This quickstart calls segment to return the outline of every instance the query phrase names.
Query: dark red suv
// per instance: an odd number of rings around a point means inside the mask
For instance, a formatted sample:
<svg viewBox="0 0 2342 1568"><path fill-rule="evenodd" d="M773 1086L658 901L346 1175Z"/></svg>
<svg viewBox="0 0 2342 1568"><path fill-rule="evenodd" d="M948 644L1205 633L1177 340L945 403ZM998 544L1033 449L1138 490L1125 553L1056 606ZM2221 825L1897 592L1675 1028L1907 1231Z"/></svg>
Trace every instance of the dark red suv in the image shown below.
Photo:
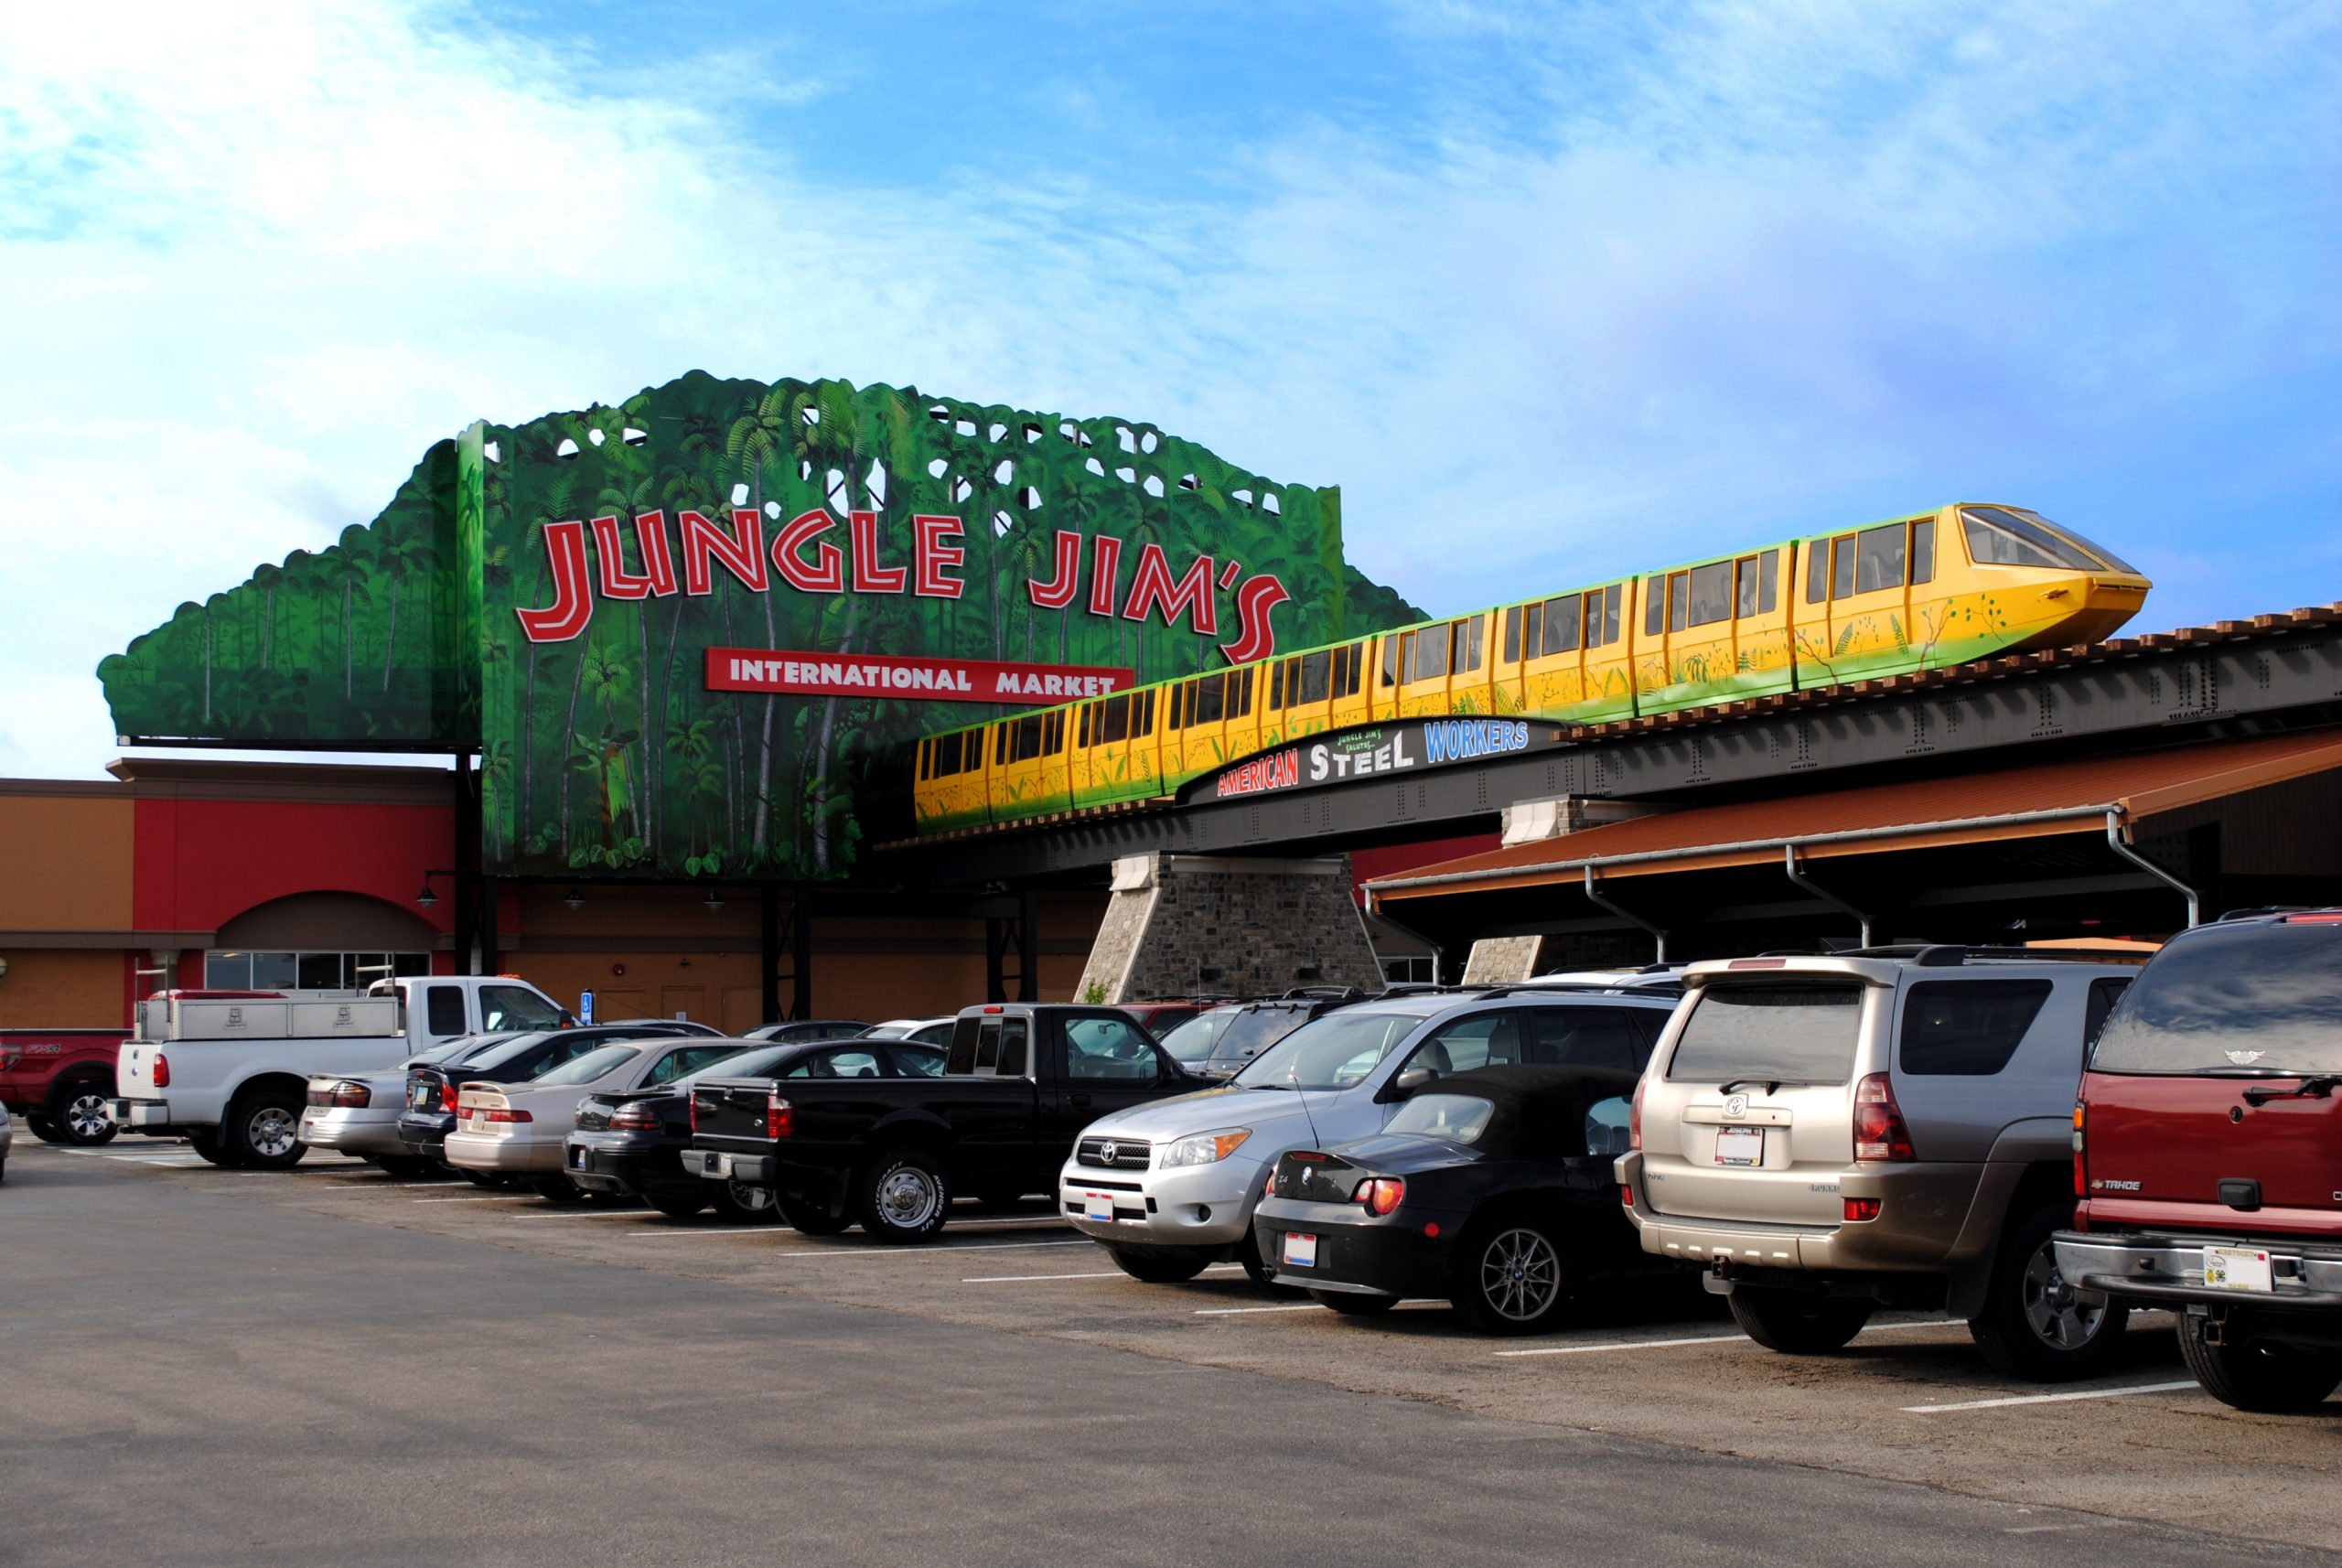
<svg viewBox="0 0 2342 1568"><path fill-rule="evenodd" d="M29 1130L44 1141L91 1147L111 1141L117 1130L105 1115L105 1101L115 1092L115 1060L126 1031L120 1029L0 1029L0 1104L24 1118Z"/></svg>
<svg viewBox="0 0 2342 1568"><path fill-rule="evenodd" d="M2075 1230L2058 1233L2054 1249L2063 1280L2138 1305L2184 1311L2180 1340L2189 1367L2210 1394L2242 1410L2298 1412L2320 1405L2342 1382L2342 908L2236 917L2177 935L2144 969L2112 1012L2091 1052L2074 1116Z"/></svg>

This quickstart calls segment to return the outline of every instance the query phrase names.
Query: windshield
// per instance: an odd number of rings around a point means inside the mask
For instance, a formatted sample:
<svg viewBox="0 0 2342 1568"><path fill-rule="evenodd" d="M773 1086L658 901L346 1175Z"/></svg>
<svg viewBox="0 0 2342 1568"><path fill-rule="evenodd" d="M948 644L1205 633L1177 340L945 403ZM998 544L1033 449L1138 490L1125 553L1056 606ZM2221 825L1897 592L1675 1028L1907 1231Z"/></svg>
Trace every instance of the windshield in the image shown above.
<svg viewBox="0 0 2342 1568"><path fill-rule="evenodd" d="M887 1039L908 1037L917 1026L916 1022L908 1019L881 1023L858 1031L854 1037Z"/></svg>
<svg viewBox="0 0 2342 1568"><path fill-rule="evenodd" d="M471 1059L474 1056L493 1048L497 1041L491 1040L483 1041L477 1036L461 1036L441 1043L410 1057L403 1066L412 1068Z"/></svg>
<svg viewBox="0 0 2342 1568"><path fill-rule="evenodd" d="M534 1086L576 1085L594 1081L615 1070L640 1054L639 1047L612 1044L589 1052L547 1072L532 1080Z"/></svg>
<svg viewBox="0 0 2342 1568"><path fill-rule="evenodd" d="M1405 1101L1384 1127L1386 1133L1413 1133L1434 1136L1466 1144L1474 1144L1488 1125L1494 1108L1492 1101L1474 1096L1445 1094L1419 1094Z"/></svg>
<svg viewBox="0 0 2342 1568"><path fill-rule="evenodd" d="M2288 923L2206 928L2177 937L2146 966L2111 1013L2090 1060L2092 1070L2136 1074L2293 1074L2342 1072L2342 924Z"/></svg>
<svg viewBox="0 0 2342 1568"><path fill-rule="evenodd" d="M2030 514L1995 506L1971 506L1960 509L1971 560L1979 564L2000 564L2095 570L2105 564Z"/></svg>
<svg viewBox="0 0 2342 1568"><path fill-rule="evenodd" d="M1239 1009L1226 1008L1200 1014L1181 1023L1161 1036L1158 1043L1183 1065L1191 1066L1202 1062L1211 1056L1213 1047Z"/></svg>
<svg viewBox="0 0 2342 1568"><path fill-rule="evenodd" d="M2144 575L2136 567L2119 557L2100 544L2044 517L2040 514L2028 509L2006 509L2045 529L2118 571L2139 575Z"/></svg>
<svg viewBox="0 0 2342 1568"><path fill-rule="evenodd" d="M1699 990L1697 1001L1684 1026L1665 1076L1671 1081L1692 1080L1722 1084L1744 1079L1830 1085L1848 1080L1858 1040L1862 984L1842 983L1708 985Z"/></svg>
<svg viewBox="0 0 2342 1568"><path fill-rule="evenodd" d="M1212 1049L1210 1060L1215 1068L1230 1070L1296 1030L1310 1018L1305 1007L1280 1007L1240 1010L1231 1015Z"/></svg>
<svg viewBox="0 0 2342 1568"><path fill-rule="evenodd" d="M1422 1014L1343 1010L1305 1024L1255 1058L1230 1081L1241 1088L1324 1090L1348 1089L1360 1081L1401 1042L1425 1022Z"/></svg>

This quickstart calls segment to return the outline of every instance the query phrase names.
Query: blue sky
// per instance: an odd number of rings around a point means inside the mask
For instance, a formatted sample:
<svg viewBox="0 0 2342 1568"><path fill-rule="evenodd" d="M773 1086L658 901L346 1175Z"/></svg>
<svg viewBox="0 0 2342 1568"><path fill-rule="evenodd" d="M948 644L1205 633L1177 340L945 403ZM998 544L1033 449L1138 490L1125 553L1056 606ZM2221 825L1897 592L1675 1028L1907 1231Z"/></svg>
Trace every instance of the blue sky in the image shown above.
<svg viewBox="0 0 2342 1568"><path fill-rule="evenodd" d="M1145 416L1283 479L1342 485L1353 560L1442 612L1953 498L2015 499L2106 542L2158 579L2139 630L2342 598L2342 5L1806 4L772 7L584 4L474 6L352 1L148 9L95 31L61 7L0 7L0 357L13 392L0 467L16 614L0 622L0 774L92 776L114 752L92 666L175 607L372 515L430 440L467 424L614 399L685 371L881 380L1042 409Z"/></svg>

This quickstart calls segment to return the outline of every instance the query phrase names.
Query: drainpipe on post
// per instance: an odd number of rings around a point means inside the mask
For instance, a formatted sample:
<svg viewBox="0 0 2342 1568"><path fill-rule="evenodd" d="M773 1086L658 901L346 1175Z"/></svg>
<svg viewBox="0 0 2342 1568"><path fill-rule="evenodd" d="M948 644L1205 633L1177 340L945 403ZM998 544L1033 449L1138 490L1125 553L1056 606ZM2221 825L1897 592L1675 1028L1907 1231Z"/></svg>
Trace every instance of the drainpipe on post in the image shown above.
<svg viewBox="0 0 2342 1568"><path fill-rule="evenodd" d="M1585 897L1597 907L1624 919L1652 936L1656 943L1655 961L1662 964L1668 962L1667 949L1667 931L1662 928L1612 902L1598 892L1594 865L1588 864L1584 866L1584 889Z"/></svg>
<svg viewBox="0 0 2342 1568"><path fill-rule="evenodd" d="M1799 869L1798 846L1794 843L1784 844L1785 870L1791 883L1810 896L1847 915L1858 922L1860 946L1866 948L1873 946L1873 921L1868 915L1810 880Z"/></svg>
<svg viewBox="0 0 2342 1568"><path fill-rule="evenodd" d="M2200 924L2200 896L2195 888L2124 842L2122 807L2108 809L2106 815L2106 832L2109 847L2119 856L2130 862L2183 896L2186 908L2186 926L2191 929Z"/></svg>

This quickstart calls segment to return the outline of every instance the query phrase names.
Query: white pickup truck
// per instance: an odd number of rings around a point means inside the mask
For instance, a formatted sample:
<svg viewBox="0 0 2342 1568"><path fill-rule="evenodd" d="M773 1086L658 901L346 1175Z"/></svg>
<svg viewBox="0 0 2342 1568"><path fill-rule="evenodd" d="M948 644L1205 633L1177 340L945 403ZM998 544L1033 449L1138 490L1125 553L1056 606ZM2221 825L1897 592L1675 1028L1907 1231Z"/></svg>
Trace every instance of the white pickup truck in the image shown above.
<svg viewBox="0 0 2342 1568"><path fill-rule="evenodd" d="M428 976L381 982L364 997L330 1000L291 999L266 993L163 993L137 1004L135 1033L120 1047L110 1120L130 1133L187 1136L199 1155L219 1165L266 1169L289 1168L306 1152L297 1134L308 1077L322 1073L359 1073L386 1069L435 1044L480 1031L559 1028L574 1021L559 1004L526 982L498 976Z"/></svg>

